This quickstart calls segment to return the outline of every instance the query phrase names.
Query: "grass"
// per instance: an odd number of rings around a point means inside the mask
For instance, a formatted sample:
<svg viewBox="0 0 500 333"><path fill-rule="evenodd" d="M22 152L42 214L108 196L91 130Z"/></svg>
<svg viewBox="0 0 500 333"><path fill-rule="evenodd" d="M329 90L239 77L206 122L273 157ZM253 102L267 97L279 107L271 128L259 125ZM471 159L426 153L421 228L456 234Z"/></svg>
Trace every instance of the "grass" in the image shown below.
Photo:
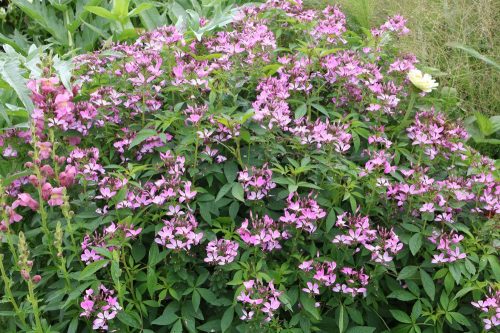
<svg viewBox="0 0 500 333"><path fill-rule="evenodd" d="M422 65L439 69L443 74L439 76L440 86L448 86L456 88L462 100L462 109L466 115L476 111L489 115L500 114L500 71L495 67L473 57L461 50L447 46L447 43L457 42L473 49L495 61L500 63L500 24L500 1L496 0L306 0L307 4L315 7L338 3L363 26L367 24L373 26L383 23L387 15L400 14L408 18L408 26L412 32L400 42L403 49L416 54Z"/></svg>

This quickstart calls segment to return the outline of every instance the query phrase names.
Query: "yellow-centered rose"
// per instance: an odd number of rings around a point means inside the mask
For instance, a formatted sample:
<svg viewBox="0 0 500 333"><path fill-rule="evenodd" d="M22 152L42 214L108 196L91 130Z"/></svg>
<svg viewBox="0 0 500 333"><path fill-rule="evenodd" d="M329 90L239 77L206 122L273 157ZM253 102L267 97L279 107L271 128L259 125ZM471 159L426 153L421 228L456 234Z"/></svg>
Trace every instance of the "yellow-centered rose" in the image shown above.
<svg viewBox="0 0 500 333"><path fill-rule="evenodd" d="M425 74L421 71L417 69L414 69L409 71L408 75L408 79L412 82L412 84L424 92L428 93L437 88L439 84L433 79L431 75L427 74Z"/></svg>

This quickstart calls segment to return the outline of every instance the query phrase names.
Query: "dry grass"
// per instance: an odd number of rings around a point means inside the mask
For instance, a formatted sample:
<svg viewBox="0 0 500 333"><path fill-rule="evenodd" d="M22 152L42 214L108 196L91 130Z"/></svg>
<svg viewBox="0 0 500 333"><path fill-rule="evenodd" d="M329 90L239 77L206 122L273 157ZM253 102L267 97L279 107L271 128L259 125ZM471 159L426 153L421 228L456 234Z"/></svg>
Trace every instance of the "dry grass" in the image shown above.
<svg viewBox="0 0 500 333"><path fill-rule="evenodd" d="M500 0L341 0L308 0L308 4L314 6L323 6L327 3L340 3L346 11L359 17L362 21L366 20L372 25L377 25L383 22L387 16L399 13L408 18L408 26L413 32L401 41L401 47L417 55L423 65L434 67L445 73L439 78L442 86L451 86L457 89L463 101L462 106L466 113L478 111L491 115L500 113L500 71L466 54L465 52L447 47L446 42L458 42L473 48L482 54L500 63ZM363 6L364 1L367 6Z"/></svg>

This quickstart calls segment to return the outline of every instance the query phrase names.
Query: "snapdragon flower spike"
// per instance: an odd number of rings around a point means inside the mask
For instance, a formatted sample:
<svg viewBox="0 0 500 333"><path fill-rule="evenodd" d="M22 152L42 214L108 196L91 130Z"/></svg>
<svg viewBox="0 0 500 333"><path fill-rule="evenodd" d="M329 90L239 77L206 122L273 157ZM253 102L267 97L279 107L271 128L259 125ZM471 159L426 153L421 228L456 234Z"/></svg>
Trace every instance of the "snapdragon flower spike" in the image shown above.
<svg viewBox="0 0 500 333"><path fill-rule="evenodd" d="M322 219L326 216L326 212L322 209L314 199L312 192L306 197L302 198L295 192L289 194L287 201L287 206L284 211L284 216L280 217L281 222L294 225L297 229L301 229L311 234L316 231L318 221Z"/></svg>
<svg viewBox="0 0 500 333"><path fill-rule="evenodd" d="M252 213L250 213L250 219L246 219L243 221L241 226L237 231L243 241L248 245L261 247L265 251L271 251L275 249L281 249L282 247L279 241L288 239L291 236L285 231L280 231L280 225L267 215L260 219L258 215L254 217Z"/></svg>
<svg viewBox="0 0 500 333"><path fill-rule="evenodd" d="M204 262L212 264L220 265L220 266L228 264L234 261L238 253L239 244L237 242L225 239L214 239L208 243L206 248L207 256L204 260Z"/></svg>
<svg viewBox="0 0 500 333"><path fill-rule="evenodd" d="M279 309L281 304L279 297L283 292L276 290L272 281L267 284L258 280L250 280L243 282L244 288L237 297L237 300L243 304L243 316L239 319L247 321L254 319L254 314L264 314L264 321L270 321Z"/></svg>
<svg viewBox="0 0 500 333"><path fill-rule="evenodd" d="M464 236L456 233L453 231L447 232L435 230L432 235L432 236L428 238L431 242L431 243L436 244L437 248L436 249L441 253L433 255L432 263L436 264L445 263L450 263L462 259L466 258L467 255L460 250L459 244L464 238Z"/></svg>
<svg viewBox="0 0 500 333"><path fill-rule="evenodd" d="M108 331L109 327L109 321L115 318L118 313L122 308L119 303L117 297L113 296L115 291L107 288L101 284L96 292L92 289L86 289L83 300L80 304L81 309L84 310L80 313L80 317L84 317L88 319L92 319L93 329L100 331Z"/></svg>
<svg viewBox="0 0 500 333"><path fill-rule="evenodd" d="M489 293L484 300L480 300L476 302L470 302L474 307L481 310L484 316L483 321L485 331L494 330L500 327L500 290L493 291L490 287Z"/></svg>
<svg viewBox="0 0 500 333"><path fill-rule="evenodd" d="M176 207L170 206L168 215L170 215L169 219L164 220L164 226L158 233L154 241L168 249L175 251L189 251L194 246L200 243L204 234L203 232L196 232L198 224L193 214L189 211L185 212Z"/></svg>
<svg viewBox="0 0 500 333"><path fill-rule="evenodd" d="M269 191L276 187L276 183L272 182L272 170L268 168L267 164L264 164L262 168L253 167L249 171L247 167L242 171L238 173L238 180L242 185L246 195L246 200L258 200L262 199L267 196Z"/></svg>

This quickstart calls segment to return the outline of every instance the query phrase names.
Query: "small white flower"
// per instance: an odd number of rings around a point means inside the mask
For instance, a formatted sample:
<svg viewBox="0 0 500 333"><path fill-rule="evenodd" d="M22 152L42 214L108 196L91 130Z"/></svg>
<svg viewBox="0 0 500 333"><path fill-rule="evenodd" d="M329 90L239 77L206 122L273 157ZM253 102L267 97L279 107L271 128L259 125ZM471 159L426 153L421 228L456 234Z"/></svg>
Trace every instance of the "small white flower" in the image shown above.
<svg viewBox="0 0 500 333"><path fill-rule="evenodd" d="M417 69L414 69L409 71L408 75L408 79L412 82L412 84L424 92L428 93L437 88L439 84L433 79L431 75L427 74L425 74L421 71Z"/></svg>

